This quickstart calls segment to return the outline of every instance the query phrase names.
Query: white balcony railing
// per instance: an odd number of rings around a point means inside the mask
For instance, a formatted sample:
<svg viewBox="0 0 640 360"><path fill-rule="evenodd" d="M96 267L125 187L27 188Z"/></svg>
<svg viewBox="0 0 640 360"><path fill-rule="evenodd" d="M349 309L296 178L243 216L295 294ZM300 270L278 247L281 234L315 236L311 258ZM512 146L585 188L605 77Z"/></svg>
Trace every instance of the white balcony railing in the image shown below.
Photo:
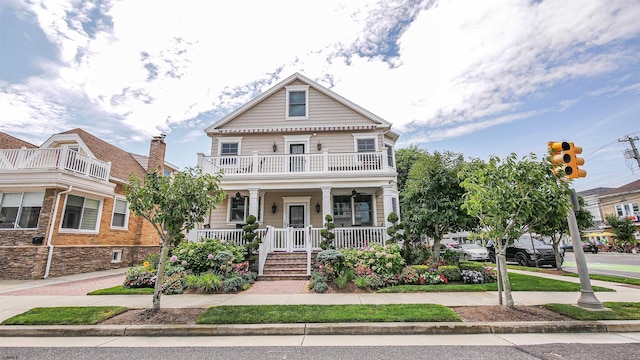
<svg viewBox="0 0 640 360"><path fill-rule="evenodd" d="M232 156L205 156L199 153L198 164L204 172L214 174L220 171L227 175L245 175L313 173L348 172L377 172L389 170L386 152L346 153L330 153L326 152L319 154L295 154L273 155L261 155L256 152L252 155Z"/></svg>
<svg viewBox="0 0 640 360"><path fill-rule="evenodd" d="M52 169L63 170L76 174L93 178L105 181L109 179L111 163L102 161L65 148L31 149L23 148L21 149L0 149L0 171L35 170L48 170Z"/></svg>

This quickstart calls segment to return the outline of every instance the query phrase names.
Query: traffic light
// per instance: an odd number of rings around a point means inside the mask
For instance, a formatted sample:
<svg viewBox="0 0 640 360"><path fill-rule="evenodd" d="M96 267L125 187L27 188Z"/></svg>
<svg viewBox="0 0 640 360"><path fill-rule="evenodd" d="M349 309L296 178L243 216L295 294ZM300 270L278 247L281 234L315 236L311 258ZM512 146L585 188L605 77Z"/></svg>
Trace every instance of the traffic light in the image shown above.
<svg viewBox="0 0 640 360"><path fill-rule="evenodd" d="M572 142L553 142L548 142L549 153L551 158L551 163L556 166L553 170L555 174L572 179L586 176L586 171L578 167L584 164L584 159L576 157L577 155L582 153L582 148L573 144Z"/></svg>
<svg viewBox="0 0 640 360"><path fill-rule="evenodd" d="M564 162L566 163L565 170L567 177L572 179L575 178L586 177L586 171L578 167L581 166L585 163L584 159L576 156L582 153L582 147L573 145L575 144L571 142L569 144L569 149L565 152L570 156L569 162Z"/></svg>

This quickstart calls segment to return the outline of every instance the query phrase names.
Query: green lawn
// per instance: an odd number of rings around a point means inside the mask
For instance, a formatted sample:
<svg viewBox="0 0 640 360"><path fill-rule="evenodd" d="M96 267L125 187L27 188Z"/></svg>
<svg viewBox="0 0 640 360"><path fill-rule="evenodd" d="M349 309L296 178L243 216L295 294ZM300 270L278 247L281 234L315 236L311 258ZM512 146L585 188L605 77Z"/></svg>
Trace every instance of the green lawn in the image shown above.
<svg viewBox="0 0 640 360"><path fill-rule="evenodd" d="M401 285L383 288L378 290L377 293L403 293L426 292L483 292L487 291L487 284L439 284L435 285Z"/></svg>
<svg viewBox="0 0 640 360"><path fill-rule="evenodd" d="M601 275L595 274L591 274L590 279L594 280L598 280L624 284L635 285L640 286L640 279L630 278L617 276ZM563 276L574 277L578 277L578 274L572 273L568 273Z"/></svg>
<svg viewBox="0 0 640 360"><path fill-rule="evenodd" d="M608 320L640 320L640 303L620 302L604 302L603 305L611 311L595 311L583 309L577 306L568 304L549 304L543 306L555 312L567 315L576 319L585 321Z"/></svg>
<svg viewBox="0 0 640 360"><path fill-rule="evenodd" d="M24 313L12 317L3 321L1 325L94 325L106 319L126 311L127 307L111 306L106 306L102 307L69 307L33 308Z"/></svg>
<svg viewBox="0 0 640 360"><path fill-rule="evenodd" d="M90 292L88 295L146 295L155 293L153 288L127 288L121 285L120 285L109 288L101 289Z"/></svg>
<svg viewBox="0 0 640 360"><path fill-rule="evenodd" d="M461 320L455 312L447 307L435 304L391 304L387 305L269 305L247 306L222 306L210 307L197 320L197 324L255 324L278 323L320 323L343 322L460 322Z"/></svg>

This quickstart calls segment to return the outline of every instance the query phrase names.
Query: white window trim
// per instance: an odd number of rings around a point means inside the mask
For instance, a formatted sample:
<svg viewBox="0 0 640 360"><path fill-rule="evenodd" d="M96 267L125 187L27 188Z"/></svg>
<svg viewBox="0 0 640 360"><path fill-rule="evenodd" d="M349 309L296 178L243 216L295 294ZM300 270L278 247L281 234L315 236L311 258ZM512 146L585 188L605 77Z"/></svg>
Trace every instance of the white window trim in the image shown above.
<svg viewBox="0 0 640 360"><path fill-rule="evenodd" d="M391 167L395 168L396 166L396 160L395 147L395 143L390 141L385 140L384 143L384 147L389 147L391 148L392 158L392 165ZM385 149L385 161L387 156L386 152L386 148Z"/></svg>
<svg viewBox="0 0 640 360"><path fill-rule="evenodd" d="M286 93L286 107L285 111L286 115L285 120L305 120L309 119L309 91L310 85L290 85L285 87ZM289 97L290 92L298 92L303 90L305 93L305 116L290 116L289 113L289 101L290 95Z"/></svg>
<svg viewBox="0 0 640 360"><path fill-rule="evenodd" d="M111 259L111 263L120 263L122 262L122 258L123 250L113 250L112 252Z"/></svg>
<svg viewBox="0 0 640 360"><path fill-rule="evenodd" d="M374 139L375 152L379 152L378 138L378 134L376 133L353 133L352 135L354 139L353 141L354 147L354 152L357 153L358 151L358 140L367 139Z"/></svg>
<svg viewBox="0 0 640 360"><path fill-rule="evenodd" d="M40 215L38 219L38 225L40 221L40 216L42 216L42 208L44 207L44 203L46 195L46 191L16 191L14 192L5 192L7 193L0 192L0 206L2 203L2 201L5 194L18 193L22 193L21 197L20 202L16 216L16 222L14 223L14 227L10 228L4 228L0 229L0 231L8 230L13 231L32 231L38 229L38 226L34 228L26 228L16 227L20 220L21 215L22 215L24 200L25 193L43 193L43 199L40 205L41 209Z"/></svg>
<svg viewBox="0 0 640 360"><path fill-rule="evenodd" d="M82 194L69 193L65 196L65 200L62 209L62 213L60 217L59 224L58 233L70 233L93 234L99 234L102 214L104 202L103 199L89 197ZM95 230L75 229L63 228L62 225L64 219L64 215L66 208L66 206L69 196L70 195L76 196L98 201L99 203L98 213L96 221L96 226ZM84 211L84 204L83 209Z"/></svg>
<svg viewBox="0 0 640 360"><path fill-rule="evenodd" d="M283 135L283 137L285 145L285 154L290 154L290 145L293 144L304 144L305 146L305 154L310 152L310 141L311 135Z"/></svg>
<svg viewBox="0 0 640 360"><path fill-rule="evenodd" d="M222 148L222 144L238 143L238 155L239 157L242 153L242 141L243 137L218 137L218 147L217 152L218 156L222 156L221 152Z"/></svg>
<svg viewBox="0 0 640 360"><path fill-rule="evenodd" d="M242 195L243 198L245 198L245 204L244 217L241 221L239 220L234 221L230 220L231 212L232 198L234 198L235 194L231 195L230 193L227 198L227 208L225 221L228 226L239 224L243 224L246 223L246 219L248 215L249 209L249 203L250 199L249 196ZM257 217L257 222L262 223L264 222L265 213L264 212L265 203L264 202L264 194L261 194L259 197L260 208L258 210L260 215L262 213L262 219Z"/></svg>
<svg viewBox="0 0 640 360"><path fill-rule="evenodd" d="M125 197L118 196L114 198L112 213L112 215L110 223L110 229L117 230L128 230L130 211L128 202ZM127 203L127 207L125 211L125 213L124 226L120 227L121 226L113 226L113 221L115 214L115 208L117 200L124 201Z"/></svg>

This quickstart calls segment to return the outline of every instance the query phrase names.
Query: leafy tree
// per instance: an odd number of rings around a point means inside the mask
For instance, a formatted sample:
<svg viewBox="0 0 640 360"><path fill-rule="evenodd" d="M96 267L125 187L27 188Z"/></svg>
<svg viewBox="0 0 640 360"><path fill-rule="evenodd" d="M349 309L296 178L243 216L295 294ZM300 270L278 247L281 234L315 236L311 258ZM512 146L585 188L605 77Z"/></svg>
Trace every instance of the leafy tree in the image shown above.
<svg viewBox="0 0 640 360"><path fill-rule="evenodd" d="M433 253L434 261L438 263L441 238L448 232L453 232L465 229L475 228L476 224L475 218L462 209L464 189L460 185L458 175L465 163L463 155L450 152L428 154L424 152L411 167L405 188L401 195L404 223L411 233L419 238L427 236L433 239Z"/></svg>
<svg viewBox="0 0 640 360"><path fill-rule="evenodd" d="M559 185L557 177L553 174L551 164L547 162L538 162L534 154L520 159L513 153L503 160L495 156L491 156L488 162L476 160L468 164L459 175L463 180L461 185L465 190L463 208L471 215L477 217L480 227L484 229L493 243L496 250L496 258L499 263L505 264L505 257L506 247L511 244L523 234L533 222L536 214L543 213L544 209L550 206L546 194L556 191ZM506 266L501 266L500 271L507 307L514 308L513 300ZM555 206L568 207L569 197L559 198Z"/></svg>
<svg viewBox="0 0 640 360"><path fill-rule="evenodd" d="M556 262L556 266L558 270L562 270L561 259L561 255L559 251L559 245L563 235L569 234L569 230L567 218L568 208L563 206L557 206L554 204L563 204L563 202L557 200L570 196L565 187L559 184L558 191L548 194L547 203L551 205L546 208L544 213L535 214L535 217L532 221L532 231L551 238L551 243L555 252ZM583 198L578 195L580 210L575 213L578 228L582 231L593 226L593 215L585 209L585 202Z"/></svg>
<svg viewBox="0 0 640 360"><path fill-rule="evenodd" d="M325 217L326 222L320 232L323 239L320 244L320 247L324 250L331 249L335 249L335 245L334 247L333 242L335 235L332 230L335 229L335 224L333 223L333 219L332 215L328 214Z"/></svg>
<svg viewBox="0 0 640 360"><path fill-rule="evenodd" d="M615 235L616 239L616 245L622 245L625 243L632 243L636 240L634 234L636 230L635 224L628 218L620 219L614 214L610 214L605 216L605 220L608 225L611 226L612 230Z"/></svg>
<svg viewBox="0 0 640 360"><path fill-rule="evenodd" d="M395 154L397 177L397 187L400 194L404 191L409 176L409 172L413 164L417 162L421 158L426 155L426 150L421 149L414 145L413 145L408 148L398 149Z"/></svg>
<svg viewBox="0 0 640 360"><path fill-rule="evenodd" d="M170 248L184 237L183 233L194 228L197 223L203 222L208 212L223 200L224 193L218 186L220 175L203 174L201 168L187 168L183 171L178 172L169 177L161 176L155 173L146 176L143 180L134 175L130 177L129 184L125 185L126 198L129 203L129 208L137 215L142 217L151 223L161 239L161 248L153 299L153 310L158 310L160 306L160 299L167 256Z"/></svg>

